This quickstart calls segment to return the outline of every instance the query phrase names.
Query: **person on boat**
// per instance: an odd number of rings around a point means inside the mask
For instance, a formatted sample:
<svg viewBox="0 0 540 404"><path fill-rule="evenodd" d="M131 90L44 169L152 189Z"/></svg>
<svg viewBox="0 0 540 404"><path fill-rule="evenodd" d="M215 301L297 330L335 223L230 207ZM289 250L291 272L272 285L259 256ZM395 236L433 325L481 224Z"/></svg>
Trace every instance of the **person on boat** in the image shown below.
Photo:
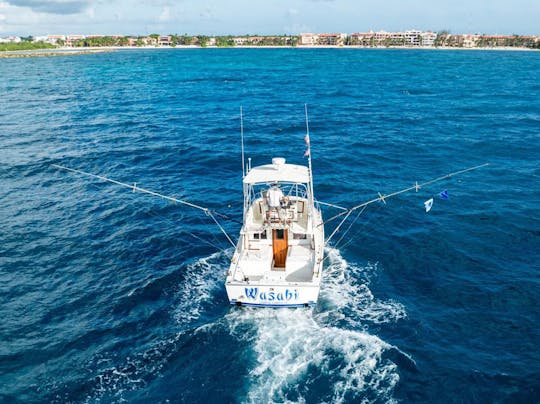
<svg viewBox="0 0 540 404"><path fill-rule="evenodd" d="M281 206L281 202L284 196L284 195L277 182L268 190L268 206L271 208L278 208Z"/></svg>

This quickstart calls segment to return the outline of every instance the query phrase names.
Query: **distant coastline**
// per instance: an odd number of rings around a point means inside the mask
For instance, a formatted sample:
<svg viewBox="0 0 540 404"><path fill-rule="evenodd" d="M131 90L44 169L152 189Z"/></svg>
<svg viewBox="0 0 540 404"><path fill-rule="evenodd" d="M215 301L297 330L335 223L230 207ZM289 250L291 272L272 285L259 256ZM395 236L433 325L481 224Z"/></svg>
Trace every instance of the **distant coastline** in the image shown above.
<svg viewBox="0 0 540 404"><path fill-rule="evenodd" d="M0 59L15 58L49 57L68 56L87 55L107 53L121 51L133 51L137 50L142 51L186 50L201 49L295 49L304 50L315 49L319 50L330 49L355 50L402 50L406 51L413 50L440 51L511 51L530 52L539 51L536 49L517 47L496 47L474 48L436 47L400 46L378 47L354 46L338 46L334 45L316 46L251 46L247 45L239 47L219 47L215 46L205 47L198 46L154 47L119 46L101 47L90 47L81 49L77 49L66 47L60 47L55 49L39 50L8 51L0 52Z"/></svg>
<svg viewBox="0 0 540 404"><path fill-rule="evenodd" d="M102 50L114 51L127 50L172 50L209 49L341 49L345 50L350 49L366 50L364 49L379 50L433 50L450 51L454 50L475 51L483 51L487 50L502 51L537 51L540 49L534 49L523 47L478 47L474 48L452 47L394 46L384 46L374 47L354 45L343 46L337 45L312 45L308 46L304 45L288 46L283 45L279 46L265 45L250 45L223 47L213 46L205 46L205 47L189 45L178 45L176 46L148 46L144 47L132 46L89 47L82 49L91 51ZM57 48L58 51L67 52L77 52L77 49L67 47Z"/></svg>
<svg viewBox="0 0 540 404"><path fill-rule="evenodd" d="M88 49L74 50L71 48L56 48L58 49L38 50L30 50L12 51L8 51L0 52L0 59L4 58L14 58L18 59L20 58L43 57L68 56L95 54L106 53L115 51L115 49L108 49L92 48Z"/></svg>
<svg viewBox="0 0 540 404"><path fill-rule="evenodd" d="M338 33L303 33L296 35L255 35L233 36L179 35L173 34L167 35L151 34L146 36L102 35L56 35L0 38L0 55L13 51L27 51L24 55L31 56L56 55L56 50L65 51L77 51L103 49L157 49L230 48L305 48L324 49L328 48L359 49L445 49L490 50L540 50L540 36L469 34L452 34L447 31L434 32L430 31L409 30L401 32L372 31L352 34ZM38 49L49 50L50 54L33 52Z"/></svg>

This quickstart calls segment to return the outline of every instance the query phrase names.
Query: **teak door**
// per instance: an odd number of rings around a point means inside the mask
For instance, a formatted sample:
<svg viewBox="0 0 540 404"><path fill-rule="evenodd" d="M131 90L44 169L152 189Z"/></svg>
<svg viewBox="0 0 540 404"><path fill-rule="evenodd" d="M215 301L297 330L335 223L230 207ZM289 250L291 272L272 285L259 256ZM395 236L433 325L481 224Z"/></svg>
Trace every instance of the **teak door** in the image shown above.
<svg viewBox="0 0 540 404"><path fill-rule="evenodd" d="M286 261L288 249L288 229L273 229L272 232L273 257L274 259L274 268L284 270L285 268Z"/></svg>

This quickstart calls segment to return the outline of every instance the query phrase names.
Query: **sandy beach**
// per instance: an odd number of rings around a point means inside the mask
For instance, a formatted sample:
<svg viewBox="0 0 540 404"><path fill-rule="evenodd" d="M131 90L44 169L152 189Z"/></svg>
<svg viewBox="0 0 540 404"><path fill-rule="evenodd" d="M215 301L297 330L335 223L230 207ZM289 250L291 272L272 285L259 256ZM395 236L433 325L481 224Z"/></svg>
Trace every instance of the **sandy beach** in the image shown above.
<svg viewBox="0 0 540 404"><path fill-rule="evenodd" d="M70 56L94 54L113 52L123 50L172 50L207 49L277 49L284 48L291 49L295 48L304 50L309 49L353 49L360 50L364 49L381 50L389 49L396 50L457 51L529 51L533 52L539 50L521 47L486 47L478 48L450 47L433 47L411 46L368 47L355 45L345 46L319 45L277 46L238 46L224 47L210 46L204 47L193 45L182 45L174 47L160 46L161 47L151 46L142 47L134 46L91 47L83 48L61 47L55 49L18 51L8 51L0 52L0 58L18 58L41 57Z"/></svg>

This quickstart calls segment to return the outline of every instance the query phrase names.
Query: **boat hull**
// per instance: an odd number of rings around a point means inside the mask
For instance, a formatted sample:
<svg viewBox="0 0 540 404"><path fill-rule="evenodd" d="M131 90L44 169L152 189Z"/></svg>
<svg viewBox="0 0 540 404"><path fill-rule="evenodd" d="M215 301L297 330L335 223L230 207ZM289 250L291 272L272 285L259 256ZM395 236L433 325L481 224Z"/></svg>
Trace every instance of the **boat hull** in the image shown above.
<svg viewBox="0 0 540 404"><path fill-rule="evenodd" d="M272 285L268 284L264 285L242 283L226 284L226 288L229 300L232 305L243 306L268 307L306 307L315 305L317 301L319 292L319 285L301 285L297 284L283 285Z"/></svg>

